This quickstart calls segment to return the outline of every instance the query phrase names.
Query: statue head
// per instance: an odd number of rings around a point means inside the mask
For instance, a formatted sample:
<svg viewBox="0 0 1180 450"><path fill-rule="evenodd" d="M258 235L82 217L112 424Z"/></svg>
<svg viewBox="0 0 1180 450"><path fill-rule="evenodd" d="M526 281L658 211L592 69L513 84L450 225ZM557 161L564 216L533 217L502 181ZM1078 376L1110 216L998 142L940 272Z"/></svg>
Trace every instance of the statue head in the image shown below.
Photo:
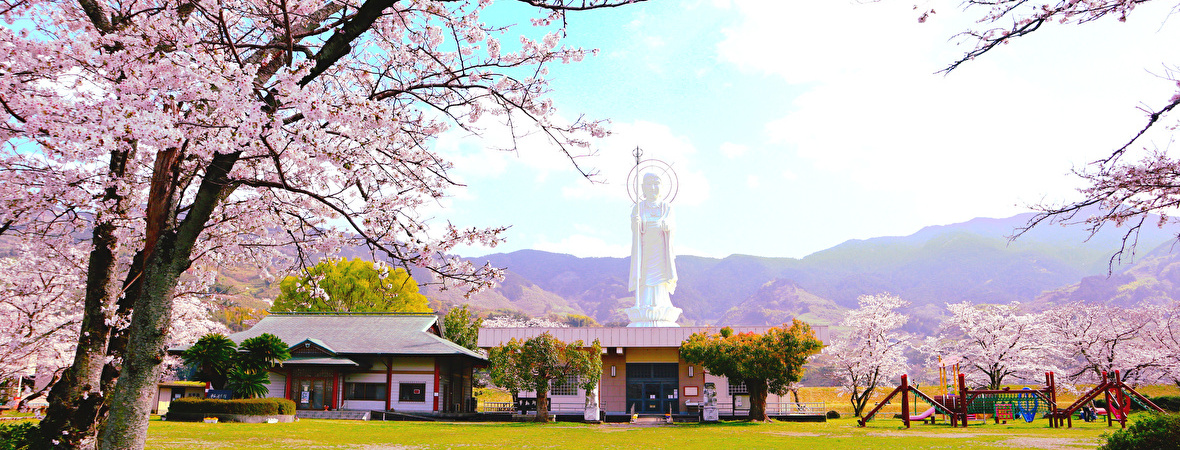
<svg viewBox="0 0 1180 450"><path fill-rule="evenodd" d="M644 199L653 201L658 200L661 180L659 176L653 173L647 173L643 176L642 185L642 190Z"/></svg>

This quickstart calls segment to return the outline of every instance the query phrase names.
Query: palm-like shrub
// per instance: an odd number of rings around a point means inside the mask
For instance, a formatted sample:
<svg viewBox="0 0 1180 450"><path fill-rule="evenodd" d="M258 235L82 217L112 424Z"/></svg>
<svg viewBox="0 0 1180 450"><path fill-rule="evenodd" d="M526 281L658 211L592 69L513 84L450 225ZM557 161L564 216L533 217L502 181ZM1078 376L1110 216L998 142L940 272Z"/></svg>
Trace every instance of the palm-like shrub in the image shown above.
<svg viewBox="0 0 1180 450"><path fill-rule="evenodd" d="M233 367L237 352L237 347L235 343L223 334L215 333L203 336L181 355L185 363L197 367L198 371L196 376L197 380L211 383L214 389L224 389L228 372Z"/></svg>
<svg viewBox="0 0 1180 450"><path fill-rule="evenodd" d="M233 391L234 398L244 399L248 399L264 397L268 394L269 373L266 371L247 371L236 368L229 371L226 387Z"/></svg>
<svg viewBox="0 0 1180 450"><path fill-rule="evenodd" d="M186 363L199 366L198 380L211 382L215 389L232 389L234 398L255 398L264 397L268 394L269 369L290 358L289 346L273 334L265 333L259 336L242 341L240 346L222 334L211 334L203 336L191 347L182 354Z"/></svg>
<svg viewBox="0 0 1180 450"><path fill-rule="evenodd" d="M290 358L289 346L276 336L267 332L262 335L244 340L239 347L236 364L239 369L249 372L264 372L272 367Z"/></svg>

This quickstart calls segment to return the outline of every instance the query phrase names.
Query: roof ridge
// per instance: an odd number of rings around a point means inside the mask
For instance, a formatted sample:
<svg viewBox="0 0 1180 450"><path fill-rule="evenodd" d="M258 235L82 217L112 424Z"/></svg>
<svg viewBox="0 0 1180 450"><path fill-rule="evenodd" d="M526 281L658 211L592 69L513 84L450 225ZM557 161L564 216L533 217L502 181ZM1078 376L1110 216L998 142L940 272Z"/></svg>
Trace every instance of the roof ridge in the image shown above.
<svg viewBox="0 0 1180 450"><path fill-rule="evenodd" d="M339 311L292 311L270 312L268 310L268 315L291 316L299 316L303 315L310 316L397 316L420 317L437 316L437 312L361 312Z"/></svg>

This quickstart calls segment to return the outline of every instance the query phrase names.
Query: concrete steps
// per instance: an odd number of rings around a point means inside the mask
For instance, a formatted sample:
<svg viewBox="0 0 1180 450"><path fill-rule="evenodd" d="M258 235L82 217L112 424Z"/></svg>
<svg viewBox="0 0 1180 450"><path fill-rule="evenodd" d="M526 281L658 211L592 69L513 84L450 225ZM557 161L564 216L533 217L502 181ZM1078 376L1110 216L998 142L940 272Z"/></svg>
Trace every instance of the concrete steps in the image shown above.
<svg viewBox="0 0 1180 450"><path fill-rule="evenodd" d="M371 411L359 411L347 410L327 411L305 410L296 410L296 417L302 419L323 419L346 420L370 420L371 415Z"/></svg>

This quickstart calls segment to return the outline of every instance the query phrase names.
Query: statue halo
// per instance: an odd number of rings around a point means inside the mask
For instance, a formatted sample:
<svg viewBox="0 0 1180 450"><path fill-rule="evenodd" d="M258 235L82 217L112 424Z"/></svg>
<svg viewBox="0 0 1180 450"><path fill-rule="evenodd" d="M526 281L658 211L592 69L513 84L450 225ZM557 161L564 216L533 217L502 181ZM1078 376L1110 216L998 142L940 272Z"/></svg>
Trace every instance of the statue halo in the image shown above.
<svg viewBox="0 0 1180 450"><path fill-rule="evenodd" d="M671 166L662 160L654 159L650 159L641 161L634 166L627 176L627 190L629 198L634 202L638 202L639 198L639 192L637 192L638 177L646 173L653 173L659 176L664 182L668 183L668 188L663 190L663 194L659 200L660 202L671 203L677 196L679 187L678 176Z"/></svg>

